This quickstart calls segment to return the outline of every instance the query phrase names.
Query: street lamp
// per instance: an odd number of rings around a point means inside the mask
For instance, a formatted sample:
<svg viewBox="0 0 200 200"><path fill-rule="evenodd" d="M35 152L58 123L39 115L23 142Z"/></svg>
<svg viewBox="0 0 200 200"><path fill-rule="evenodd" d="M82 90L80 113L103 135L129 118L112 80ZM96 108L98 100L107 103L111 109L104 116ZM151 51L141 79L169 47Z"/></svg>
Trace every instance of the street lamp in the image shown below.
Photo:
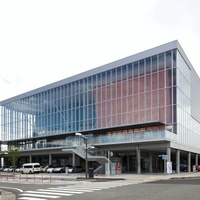
<svg viewBox="0 0 200 200"><path fill-rule="evenodd" d="M75 133L76 136L80 136L80 137L84 138L85 142L86 151L85 160L85 164L86 178L87 180L88 174L88 163L87 152L88 148L87 145L87 141L88 137L87 137L81 133Z"/></svg>

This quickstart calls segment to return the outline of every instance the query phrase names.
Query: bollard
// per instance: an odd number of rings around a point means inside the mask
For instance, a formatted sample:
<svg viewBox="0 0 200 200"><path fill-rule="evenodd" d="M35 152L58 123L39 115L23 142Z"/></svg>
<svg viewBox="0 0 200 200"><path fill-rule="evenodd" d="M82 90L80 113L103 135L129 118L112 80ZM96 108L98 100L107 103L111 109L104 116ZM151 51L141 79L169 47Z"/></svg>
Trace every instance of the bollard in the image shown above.
<svg viewBox="0 0 200 200"><path fill-rule="evenodd" d="M52 181L51 174L50 176L50 183Z"/></svg>
<svg viewBox="0 0 200 200"><path fill-rule="evenodd" d="M26 181L28 181L28 175L26 175Z"/></svg>
<svg viewBox="0 0 200 200"><path fill-rule="evenodd" d="M34 182L35 180L35 174L34 176Z"/></svg>
<svg viewBox="0 0 200 200"><path fill-rule="evenodd" d="M21 181L21 173L19 176L19 180Z"/></svg>

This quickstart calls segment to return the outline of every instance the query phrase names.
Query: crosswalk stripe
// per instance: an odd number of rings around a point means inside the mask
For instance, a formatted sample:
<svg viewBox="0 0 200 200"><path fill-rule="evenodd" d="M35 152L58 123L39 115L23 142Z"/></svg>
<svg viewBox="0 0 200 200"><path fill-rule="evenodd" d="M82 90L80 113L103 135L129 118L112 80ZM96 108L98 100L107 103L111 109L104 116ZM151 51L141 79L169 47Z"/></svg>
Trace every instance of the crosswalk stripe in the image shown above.
<svg viewBox="0 0 200 200"><path fill-rule="evenodd" d="M45 189L39 189L39 191L48 191L55 192L56 191L58 193L62 193L65 191L61 190L57 190L53 191L55 190ZM72 190L66 192L76 194L81 194L85 192L77 191L70 191Z"/></svg>
<svg viewBox="0 0 200 200"><path fill-rule="evenodd" d="M37 191L26 191L26 193L32 193L41 194L45 194L50 195L48 194L53 195L58 195L67 196L71 196L72 194L61 193L51 192Z"/></svg>
<svg viewBox="0 0 200 200"><path fill-rule="evenodd" d="M61 197L59 196L54 196L44 195L34 194L30 194L24 193L19 195L28 196L40 197L49 198L54 198L55 199Z"/></svg>
<svg viewBox="0 0 200 200"><path fill-rule="evenodd" d="M98 190L102 190L102 188L91 188L87 187L83 188L69 188L65 187L67 188L57 188L57 189L66 190L71 190L80 191L84 191L88 190L89 191ZM53 188L48 188L51 189ZM55 190L56 190L56 189L55 189Z"/></svg>
<svg viewBox="0 0 200 200"><path fill-rule="evenodd" d="M62 196L71 196L77 194L81 194L89 192L99 191L105 189L113 188L121 186L124 186L132 184L136 184L136 182L124 182L120 181L121 182L83 182L85 183L81 185L79 184L75 184L66 186L56 187L52 187L45 189L39 189L36 191L26 191L22 194L19 194L25 196L17 199L22 200L48 200L43 198L50 198L54 199L59 198Z"/></svg>
<svg viewBox="0 0 200 200"><path fill-rule="evenodd" d="M23 198L19 198L17 199L26 200L46 200L48 199L41 198L27 197L21 197Z"/></svg>

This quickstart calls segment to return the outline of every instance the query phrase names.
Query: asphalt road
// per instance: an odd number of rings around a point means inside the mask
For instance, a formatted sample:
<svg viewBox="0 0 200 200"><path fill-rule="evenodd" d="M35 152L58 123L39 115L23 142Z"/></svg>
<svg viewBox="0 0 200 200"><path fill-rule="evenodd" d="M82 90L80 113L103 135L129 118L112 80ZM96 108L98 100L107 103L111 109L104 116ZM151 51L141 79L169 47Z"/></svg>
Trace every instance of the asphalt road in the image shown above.
<svg viewBox="0 0 200 200"><path fill-rule="evenodd" d="M70 181L61 183L52 184L48 183L39 184L35 183L31 184L31 183L26 184L18 183L12 183L0 182L0 188L3 187L17 188L23 190L23 193L18 190L14 190L17 196L17 200L24 199L27 197L32 197L37 198L43 200L57 199L58 200L89 200L130 200L200 200L200 178L183 178L185 179L180 179L164 180L160 181L143 183L125 180L119 181L94 182L82 181L78 181L74 182Z"/></svg>
<svg viewBox="0 0 200 200"><path fill-rule="evenodd" d="M200 200L200 179L183 179L179 180L172 180L160 181L148 183L137 184L118 187L119 188L111 188L107 190L98 191L94 193L90 194L85 194L81 196L73 196L69 199L74 200L85 200L89 199L102 200Z"/></svg>

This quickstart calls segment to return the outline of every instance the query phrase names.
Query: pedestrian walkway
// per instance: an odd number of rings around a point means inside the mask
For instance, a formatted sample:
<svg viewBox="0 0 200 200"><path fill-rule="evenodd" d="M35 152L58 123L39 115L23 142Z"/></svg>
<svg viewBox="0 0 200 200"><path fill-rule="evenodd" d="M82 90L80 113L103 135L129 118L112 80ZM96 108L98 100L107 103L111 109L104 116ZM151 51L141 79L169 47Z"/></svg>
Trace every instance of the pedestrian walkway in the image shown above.
<svg viewBox="0 0 200 200"><path fill-rule="evenodd" d="M16 197L14 193L3 190L0 190L0 200L16 200Z"/></svg>
<svg viewBox="0 0 200 200"><path fill-rule="evenodd" d="M98 182L87 182L83 184L73 185L64 186L54 187L49 187L45 189L40 189L28 191L24 191L23 193L19 194L19 196L18 200L26 200L30 198L33 199L37 198L37 200L46 200L49 198L57 199L63 197L67 197L75 195L78 195L86 193L91 193L97 191L124 186L135 184L137 184L141 182L136 181L120 180L122 181L118 181Z"/></svg>
<svg viewBox="0 0 200 200"><path fill-rule="evenodd" d="M172 174L154 173L135 174L117 174L108 176L104 175L102 175L94 176L95 179L116 179L133 180L137 180L150 181L165 180L169 179L186 178L200 178L200 172L190 172L192 173L185 172L181 172L183 173L175 174L177 173ZM78 177L76 178L80 178L82 177Z"/></svg>

